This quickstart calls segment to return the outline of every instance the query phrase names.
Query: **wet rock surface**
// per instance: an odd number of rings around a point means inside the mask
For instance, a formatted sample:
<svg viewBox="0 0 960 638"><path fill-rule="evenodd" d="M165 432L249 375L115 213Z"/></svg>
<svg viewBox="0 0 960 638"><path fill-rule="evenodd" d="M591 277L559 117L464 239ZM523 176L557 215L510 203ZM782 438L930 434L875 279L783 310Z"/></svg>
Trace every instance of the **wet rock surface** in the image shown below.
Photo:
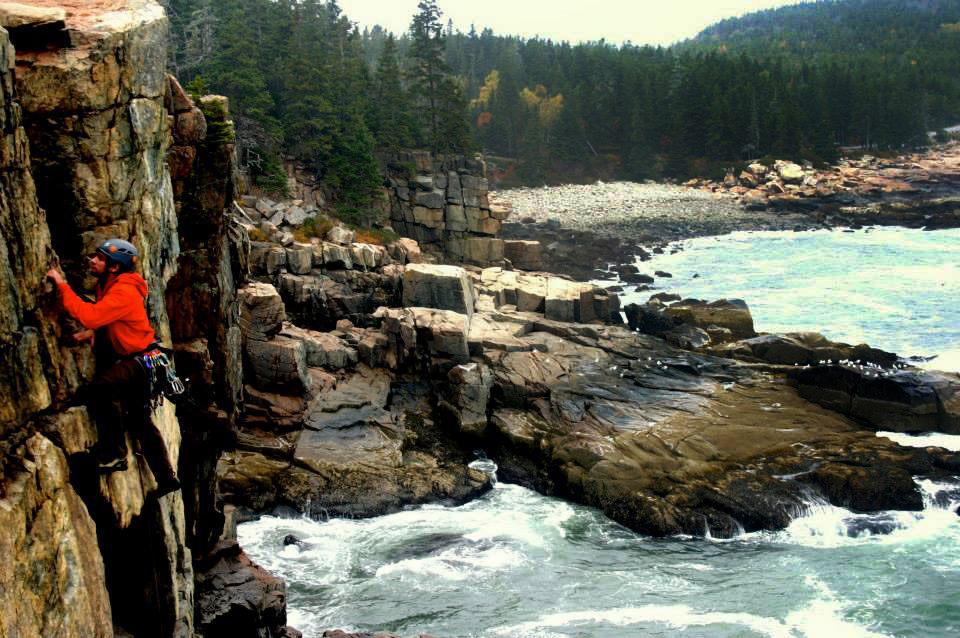
<svg viewBox="0 0 960 638"><path fill-rule="evenodd" d="M212 638L251 635L251 628L262 628L268 633L262 634L279 638L292 638L301 636L295 629L286 626L286 592L284 582L253 563L242 551L236 541L224 541L215 546L207 555L197 561L202 573L197 580L197 625L204 635Z"/></svg>
<svg viewBox="0 0 960 638"><path fill-rule="evenodd" d="M315 394L273 401L274 422L222 460L219 474L227 498L259 511L284 503L305 511L368 514L390 511L425 494L457 500L484 489L482 476L468 489L453 479L471 458L468 450L482 449L498 462L500 478L598 507L622 524L643 533L730 536L740 530L781 529L802 509L811 488L833 503L861 511L921 508L912 475L949 475L959 458L941 450L909 450L876 436L864 412L806 400L814 386L793 364L814 356L860 357L886 366L897 360L887 353L828 342L818 335L755 336L748 306L740 301L708 302L659 298L626 310L633 326L658 335L643 334L607 323L620 303L610 292L547 274L490 268L474 271L418 264L417 278L435 273L454 283L459 301L472 290L472 313L454 311L444 295L411 296L404 291L394 299L437 306L380 307L364 328L350 324L331 333L362 352L353 365L310 371L319 381ZM942 402L953 401L957 379L940 378ZM426 492L421 482L426 471L440 491ZM930 378L919 385L937 397ZM929 410L901 400L906 410ZM412 466L421 474L412 482L407 473ZM415 378L418 388L411 397L409 382ZM710 348L724 357L696 352Z"/></svg>

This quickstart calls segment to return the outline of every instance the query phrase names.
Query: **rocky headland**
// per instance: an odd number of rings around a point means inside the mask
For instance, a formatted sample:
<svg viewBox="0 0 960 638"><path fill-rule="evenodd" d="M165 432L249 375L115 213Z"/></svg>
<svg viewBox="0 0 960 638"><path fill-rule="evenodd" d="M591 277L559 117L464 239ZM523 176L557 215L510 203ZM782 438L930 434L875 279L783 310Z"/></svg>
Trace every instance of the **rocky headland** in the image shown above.
<svg viewBox="0 0 960 638"><path fill-rule="evenodd" d="M479 449L497 461L501 478L592 506L640 533L730 536L744 530L783 529L814 495L859 512L923 507L914 476L945 478L960 475L960 455L937 448L906 448L874 434L876 430L960 432L960 380L957 375L902 369L890 353L829 342L817 335L757 335L746 303L664 300L623 308L612 292L549 272L551 245L501 236L511 207L490 201L482 162L418 153L384 166L385 216L404 237L385 246L362 241L340 224L317 236L300 236L305 221L323 216L324 199L306 187L292 203L240 198L227 100L209 95L194 103L164 70L166 19L152 0L0 4L0 124L4 132L0 165L0 543L0 636L64 637L293 638L301 634L286 624L285 583L253 563L236 540L237 523L277 510L319 516L372 516L427 502L463 502L489 490L491 477L470 465ZM90 345L76 343L43 274L59 261L76 287L87 287L82 258L109 235L128 238L140 248L150 317L190 388L176 405L166 400L152 414L184 489L158 498L156 482L131 437L128 470L97 476L90 460L97 435L85 406L96 359Z"/></svg>

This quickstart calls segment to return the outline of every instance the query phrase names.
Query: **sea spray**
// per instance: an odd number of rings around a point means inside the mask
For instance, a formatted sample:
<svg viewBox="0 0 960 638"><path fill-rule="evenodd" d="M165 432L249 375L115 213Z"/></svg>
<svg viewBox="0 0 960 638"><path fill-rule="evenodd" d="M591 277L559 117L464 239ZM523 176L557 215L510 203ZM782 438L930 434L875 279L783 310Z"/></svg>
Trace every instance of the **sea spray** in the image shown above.
<svg viewBox="0 0 960 638"><path fill-rule="evenodd" d="M291 618L311 636L333 627L368 632L386 630L405 635L428 633L456 638L505 635L618 637L680 631L712 638L743 636L954 636L960 626L960 603L954 595L960 574L960 521L942 495L952 484L919 481L928 506L921 512L882 512L864 515L814 501L786 531L748 533L722 543L688 538L650 538L634 534L593 509L542 496L519 486L501 483L482 498L459 507L425 506L374 519L315 521L266 517L240 526L241 543L258 562L287 579ZM869 518L894 522L889 534L866 529L850 534ZM305 541L302 549L283 548L282 538L292 532Z"/></svg>

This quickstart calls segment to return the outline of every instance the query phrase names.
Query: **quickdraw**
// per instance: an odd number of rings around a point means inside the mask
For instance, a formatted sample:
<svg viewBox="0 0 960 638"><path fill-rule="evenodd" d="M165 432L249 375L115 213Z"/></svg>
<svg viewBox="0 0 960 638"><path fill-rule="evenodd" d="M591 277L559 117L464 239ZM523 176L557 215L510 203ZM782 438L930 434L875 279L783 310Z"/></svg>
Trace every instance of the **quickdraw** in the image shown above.
<svg viewBox="0 0 960 638"><path fill-rule="evenodd" d="M138 362L142 365L146 373L146 387L150 405L154 410L162 402L165 397L171 398L183 394L185 390L184 384L177 376L173 365L166 353L158 349L148 351L137 357Z"/></svg>

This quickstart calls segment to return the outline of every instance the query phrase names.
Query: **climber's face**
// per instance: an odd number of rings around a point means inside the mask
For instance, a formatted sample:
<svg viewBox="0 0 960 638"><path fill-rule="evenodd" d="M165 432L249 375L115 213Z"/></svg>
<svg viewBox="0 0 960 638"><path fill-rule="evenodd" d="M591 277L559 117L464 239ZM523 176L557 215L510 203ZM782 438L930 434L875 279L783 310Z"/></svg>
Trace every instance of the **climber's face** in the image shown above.
<svg viewBox="0 0 960 638"><path fill-rule="evenodd" d="M95 253L89 257L89 272L95 276L101 276L107 269L107 262L103 255Z"/></svg>

